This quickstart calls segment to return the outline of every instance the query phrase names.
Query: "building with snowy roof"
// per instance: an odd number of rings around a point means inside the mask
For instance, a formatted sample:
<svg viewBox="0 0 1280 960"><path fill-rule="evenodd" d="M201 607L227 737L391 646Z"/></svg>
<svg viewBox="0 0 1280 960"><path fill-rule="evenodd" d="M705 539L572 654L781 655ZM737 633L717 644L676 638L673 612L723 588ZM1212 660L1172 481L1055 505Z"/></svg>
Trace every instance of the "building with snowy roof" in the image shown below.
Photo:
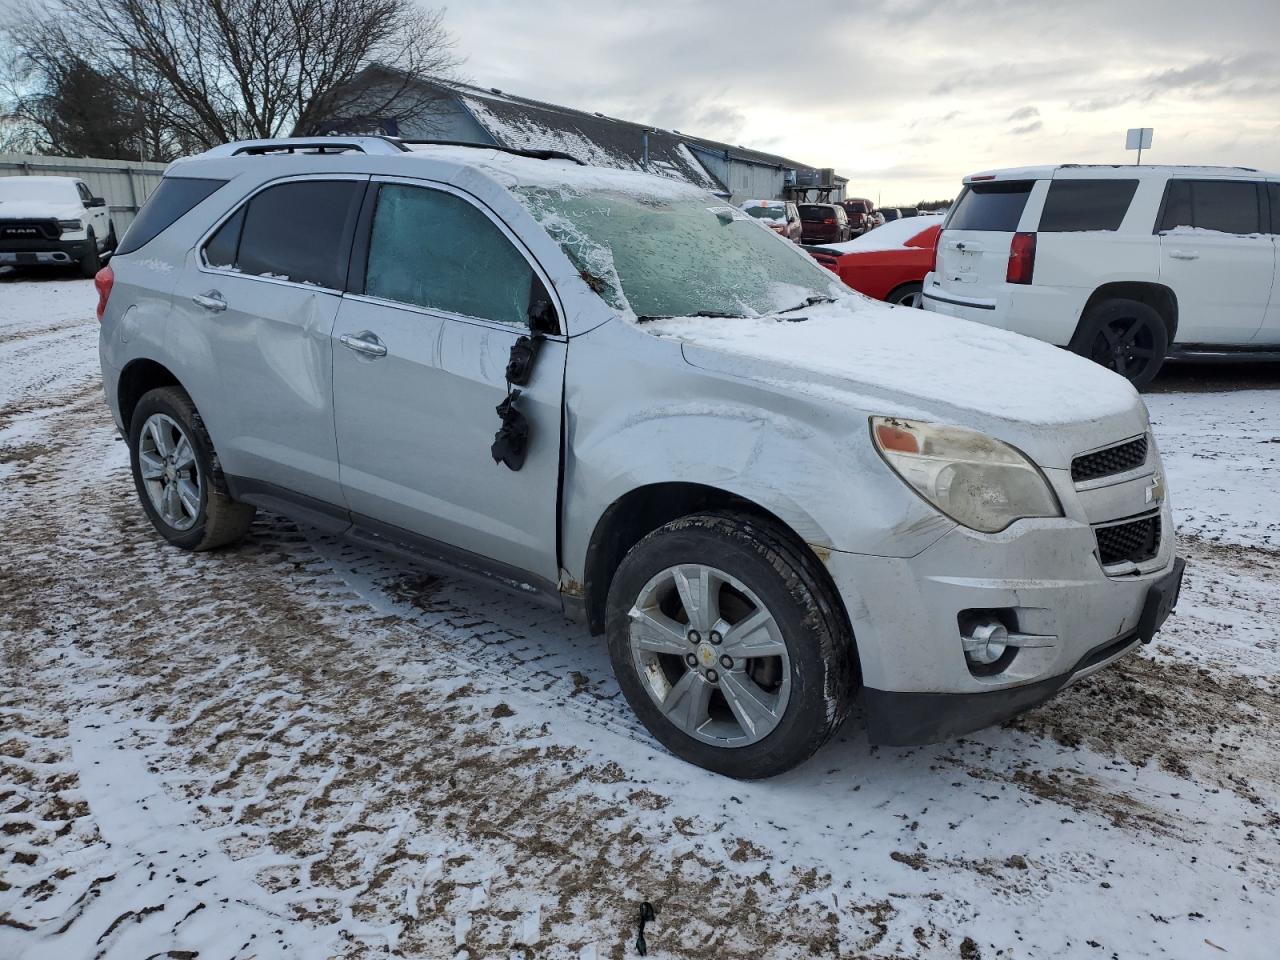
<svg viewBox="0 0 1280 960"><path fill-rule="evenodd" d="M748 199L805 199L835 202L843 198L846 180L829 169L810 166L781 156L682 133L513 95L501 90L441 80L409 81L372 67L352 83L367 86L393 83L406 88L402 98L413 103L404 116L395 117L395 103L380 116L333 117L320 132L380 134L412 139L430 139L503 146L507 148L557 150L593 165L640 170L690 182L738 203Z"/></svg>

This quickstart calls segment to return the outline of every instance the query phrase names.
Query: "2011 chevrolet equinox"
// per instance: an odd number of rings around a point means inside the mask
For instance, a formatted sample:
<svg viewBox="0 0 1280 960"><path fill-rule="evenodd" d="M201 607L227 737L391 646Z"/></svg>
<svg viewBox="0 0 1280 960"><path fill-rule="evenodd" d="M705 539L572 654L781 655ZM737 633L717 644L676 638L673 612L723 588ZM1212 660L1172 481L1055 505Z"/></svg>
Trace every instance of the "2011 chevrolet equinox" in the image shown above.
<svg viewBox="0 0 1280 960"><path fill-rule="evenodd" d="M681 758L735 777L768 777L804 761L832 735L860 694L873 743L932 742L1002 720L1148 641L1173 608L1181 578L1159 456L1143 402L1123 378L1051 346L990 328L870 302L735 207L690 185L645 173L591 168L561 155L365 138L233 143L173 165L98 281L105 396L128 443L140 504L163 537L188 550L214 549L243 537L258 506L546 600L605 634L621 690L655 737Z"/></svg>

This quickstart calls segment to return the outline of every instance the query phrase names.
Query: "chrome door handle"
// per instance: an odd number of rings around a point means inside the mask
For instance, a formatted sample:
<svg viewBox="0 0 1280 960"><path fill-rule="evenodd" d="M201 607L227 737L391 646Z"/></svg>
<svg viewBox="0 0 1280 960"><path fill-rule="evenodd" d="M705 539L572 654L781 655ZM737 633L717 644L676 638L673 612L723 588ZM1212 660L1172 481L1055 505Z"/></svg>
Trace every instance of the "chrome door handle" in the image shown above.
<svg viewBox="0 0 1280 960"><path fill-rule="evenodd" d="M340 341L343 345L356 352L372 358L384 357L387 353L387 348L376 335L368 331L364 331L358 334L345 334L340 337Z"/></svg>
<svg viewBox="0 0 1280 960"><path fill-rule="evenodd" d="M1169 255L1171 258L1179 260L1194 260L1198 259L1199 253L1180 250L1170 250Z"/></svg>
<svg viewBox="0 0 1280 960"><path fill-rule="evenodd" d="M219 292L215 290L211 290L204 294L195 295L191 298L194 303L204 308L213 312L220 312L226 310L227 304L225 300Z"/></svg>

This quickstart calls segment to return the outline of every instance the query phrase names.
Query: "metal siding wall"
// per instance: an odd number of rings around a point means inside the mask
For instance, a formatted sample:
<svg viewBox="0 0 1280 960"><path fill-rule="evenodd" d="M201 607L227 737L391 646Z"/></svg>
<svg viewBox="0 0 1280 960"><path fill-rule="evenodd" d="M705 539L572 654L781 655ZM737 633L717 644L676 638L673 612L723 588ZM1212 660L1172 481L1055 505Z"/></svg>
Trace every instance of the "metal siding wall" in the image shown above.
<svg viewBox="0 0 1280 960"><path fill-rule="evenodd" d="M159 183L167 166L163 163L13 154L0 154L0 176L63 176L84 180L94 196L106 198L117 235L122 236L135 217L139 208Z"/></svg>

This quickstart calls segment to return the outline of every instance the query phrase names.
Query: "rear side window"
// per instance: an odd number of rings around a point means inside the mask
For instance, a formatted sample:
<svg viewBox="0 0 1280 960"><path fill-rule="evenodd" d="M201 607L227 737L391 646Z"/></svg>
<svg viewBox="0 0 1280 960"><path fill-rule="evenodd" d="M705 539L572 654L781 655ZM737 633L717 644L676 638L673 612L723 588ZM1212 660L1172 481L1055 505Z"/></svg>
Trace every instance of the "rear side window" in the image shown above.
<svg viewBox="0 0 1280 960"><path fill-rule="evenodd" d="M496 225L475 206L452 194L421 187L387 184L380 188L369 246L365 291L369 296L523 327L529 326L531 299L546 296L528 261Z"/></svg>
<svg viewBox="0 0 1280 960"><path fill-rule="evenodd" d="M117 253L122 254L132 253L153 239L227 182L223 180L171 177L165 177L144 204L118 245Z"/></svg>
<svg viewBox="0 0 1280 960"><path fill-rule="evenodd" d="M1280 234L1280 183L1270 183L1268 186L1270 197L1270 232L1273 234Z"/></svg>
<svg viewBox="0 0 1280 960"><path fill-rule="evenodd" d="M1260 194L1256 183L1247 181L1211 181L1171 180L1167 187L1163 214L1157 230L1161 232L1180 227L1192 227L1232 234L1252 234L1261 232Z"/></svg>
<svg viewBox="0 0 1280 960"><path fill-rule="evenodd" d="M1138 185L1137 179L1101 179L1061 180L1051 181L1039 227L1040 232L1116 231L1125 217Z"/></svg>
<svg viewBox="0 0 1280 960"><path fill-rule="evenodd" d="M965 188L945 226L947 230L1015 232L1035 181L993 181L970 184Z"/></svg>
<svg viewBox="0 0 1280 960"><path fill-rule="evenodd" d="M335 289L344 288L350 236L365 186L363 182L340 180L294 181L267 188L256 195L220 227L203 249L205 261L211 266L231 268L248 275L267 277Z"/></svg>

